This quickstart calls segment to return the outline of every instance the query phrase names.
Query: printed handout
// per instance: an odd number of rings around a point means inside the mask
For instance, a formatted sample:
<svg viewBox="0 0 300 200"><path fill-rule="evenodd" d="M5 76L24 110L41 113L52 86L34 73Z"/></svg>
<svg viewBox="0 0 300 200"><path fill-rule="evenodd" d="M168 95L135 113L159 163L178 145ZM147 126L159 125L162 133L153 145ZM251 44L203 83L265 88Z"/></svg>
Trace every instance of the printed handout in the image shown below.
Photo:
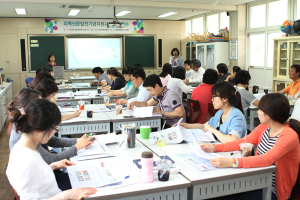
<svg viewBox="0 0 300 200"><path fill-rule="evenodd" d="M175 154L196 168L202 171L205 171L219 169L211 165L210 161L207 159L199 157L194 153L181 153L179 154Z"/></svg>
<svg viewBox="0 0 300 200"><path fill-rule="evenodd" d="M194 153L199 157L207 159L212 158L221 157L218 154L214 153L208 153L201 149L201 148L194 140L194 143L191 143L189 144Z"/></svg>

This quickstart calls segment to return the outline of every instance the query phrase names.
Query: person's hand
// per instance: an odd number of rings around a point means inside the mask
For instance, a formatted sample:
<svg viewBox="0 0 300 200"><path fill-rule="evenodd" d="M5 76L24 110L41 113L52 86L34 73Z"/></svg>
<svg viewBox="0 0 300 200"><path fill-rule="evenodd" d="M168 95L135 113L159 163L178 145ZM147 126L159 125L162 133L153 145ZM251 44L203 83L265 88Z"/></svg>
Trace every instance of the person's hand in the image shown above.
<svg viewBox="0 0 300 200"><path fill-rule="evenodd" d="M69 166L76 165L76 164L66 159L61 160L56 162L51 163L50 166L53 170L56 169L67 168L67 166Z"/></svg>
<svg viewBox="0 0 300 200"><path fill-rule="evenodd" d="M127 109L129 110L133 110L135 103L135 101L131 101L133 102L129 102L127 105Z"/></svg>
<svg viewBox="0 0 300 200"><path fill-rule="evenodd" d="M114 93L113 92L109 92L107 95L111 97L112 96L114 96Z"/></svg>
<svg viewBox="0 0 300 200"><path fill-rule="evenodd" d="M175 124L171 127L176 127L174 126L179 125L185 128L188 128L188 123L181 123L177 124L178 123Z"/></svg>
<svg viewBox="0 0 300 200"><path fill-rule="evenodd" d="M64 191L58 194L56 199L60 199L73 200L80 200L89 197L89 195L94 194L98 191L97 190L91 187L81 187L83 188L78 188L67 190Z"/></svg>
<svg viewBox="0 0 300 200"><path fill-rule="evenodd" d="M203 150L208 153L213 153L215 150L215 146L211 144L201 144L200 146L202 150Z"/></svg>
<svg viewBox="0 0 300 200"><path fill-rule="evenodd" d="M158 107L153 107L153 112L157 114L160 114L161 116L162 112Z"/></svg>
<svg viewBox="0 0 300 200"><path fill-rule="evenodd" d="M189 79L186 79L186 82L189 82Z"/></svg>
<svg viewBox="0 0 300 200"><path fill-rule="evenodd" d="M216 158L211 158L209 159L211 164L215 167L221 168L232 167L233 165L233 159L231 158L222 157L218 157Z"/></svg>
<svg viewBox="0 0 300 200"><path fill-rule="evenodd" d="M214 129L215 131L214 127L211 126L207 123L206 123L204 128L203 129L204 132L209 131L212 133L213 133Z"/></svg>
<svg viewBox="0 0 300 200"><path fill-rule="evenodd" d="M89 144L92 142L90 141L94 138L92 136L88 137L87 136L86 138L87 134L84 134L82 137L77 139L77 143L74 145L77 149L77 151L85 147Z"/></svg>
<svg viewBox="0 0 300 200"><path fill-rule="evenodd" d="M81 113L79 110L75 110L73 114L75 118L76 117L79 117Z"/></svg>
<svg viewBox="0 0 300 200"><path fill-rule="evenodd" d="M106 90L106 92L109 93L110 91L110 89L107 85Z"/></svg>

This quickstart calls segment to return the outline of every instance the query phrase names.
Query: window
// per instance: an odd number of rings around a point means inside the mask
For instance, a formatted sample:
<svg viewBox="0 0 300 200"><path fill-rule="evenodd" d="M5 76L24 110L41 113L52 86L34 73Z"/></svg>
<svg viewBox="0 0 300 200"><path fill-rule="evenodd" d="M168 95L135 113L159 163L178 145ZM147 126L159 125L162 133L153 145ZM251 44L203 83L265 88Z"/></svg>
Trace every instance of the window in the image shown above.
<svg viewBox="0 0 300 200"><path fill-rule="evenodd" d="M268 51L267 56L268 54L267 59L267 67L273 67L273 52L274 48L273 50L274 43L273 39L276 38L277 38L281 37L282 33L268 33L270 34L266 34L268 35L268 39L267 50Z"/></svg>
<svg viewBox="0 0 300 200"><path fill-rule="evenodd" d="M201 17L199 18L193 19L192 22L192 32L195 33L199 33L201 36L203 33L203 17Z"/></svg>
<svg viewBox="0 0 300 200"><path fill-rule="evenodd" d="M271 2L269 3L268 16L268 26L280 25L284 22L283 21L287 19L288 1L286 0L281 0L279 1Z"/></svg>
<svg viewBox="0 0 300 200"><path fill-rule="evenodd" d="M252 28L265 27L266 9L266 4L262 4L264 5L255 6L251 7L251 19L250 17L251 22L249 23L251 23L250 28Z"/></svg>
<svg viewBox="0 0 300 200"><path fill-rule="evenodd" d="M219 32L219 14L217 14L213 15L207 16L207 26L208 32L213 33L215 35L217 35Z"/></svg>
<svg viewBox="0 0 300 200"><path fill-rule="evenodd" d="M297 19L300 19L300 0L297 0Z"/></svg>
<svg viewBox="0 0 300 200"><path fill-rule="evenodd" d="M264 62L265 46L265 34L260 34L256 35L250 35L250 43L249 41L250 47L250 58L249 62L250 66L264 66Z"/></svg>
<svg viewBox="0 0 300 200"><path fill-rule="evenodd" d="M227 27L229 31L229 15L228 17L226 12L222 12L224 13L220 13L220 29L225 29L225 27Z"/></svg>
<svg viewBox="0 0 300 200"><path fill-rule="evenodd" d="M191 20L187 20L189 21L185 21L185 35L186 37L190 35L188 34L192 32L191 29Z"/></svg>

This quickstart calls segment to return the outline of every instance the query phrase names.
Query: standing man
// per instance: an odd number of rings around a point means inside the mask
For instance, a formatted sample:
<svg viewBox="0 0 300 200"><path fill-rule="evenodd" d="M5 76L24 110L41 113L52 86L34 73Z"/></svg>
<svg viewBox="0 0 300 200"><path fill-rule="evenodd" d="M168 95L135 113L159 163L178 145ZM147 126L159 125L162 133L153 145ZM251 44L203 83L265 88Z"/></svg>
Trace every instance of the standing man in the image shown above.
<svg viewBox="0 0 300 200"><path fill-rule="evenodd" d="M94 73L95 78L96 78L100 81L98 82L93 82L89 83L92 85L93 84L99 84L103 86L110 86L112 85L112 81L108 78L108 76L103 70L101 67L95 67L92 71L93 75Z"/></svg>
<svg viewBox="0 0 300 200"><path fill-rule="evenodd" d="M186 121L185 111L184 110L181 99L176 92L175 92L171 90L167 89L167 87L163 87L162 83L158 75L153 74L153 75L148 76L143 84L143 87L145 87L149 93L154 97L152 98L146 102L133 101L128 103L128 106L127 106L129 110L133 110L134 106L141 107L160 105L160 109L159 107L154 107L154 112L163 116L163 120L167 121L166 122L165 128L169 128L173 125L176 124L182 117L184 122Z"/></svg>
<svg viewBox="0 0 300 200"><path fill-rule="evenodd" d="M205 71L201 66L201 62L197 59L193 59L191 62L191 66L193 70L193 72L190 78L186 79L186 82L194 82L201 83L203 78L203 73L204 75Z"/></svg>

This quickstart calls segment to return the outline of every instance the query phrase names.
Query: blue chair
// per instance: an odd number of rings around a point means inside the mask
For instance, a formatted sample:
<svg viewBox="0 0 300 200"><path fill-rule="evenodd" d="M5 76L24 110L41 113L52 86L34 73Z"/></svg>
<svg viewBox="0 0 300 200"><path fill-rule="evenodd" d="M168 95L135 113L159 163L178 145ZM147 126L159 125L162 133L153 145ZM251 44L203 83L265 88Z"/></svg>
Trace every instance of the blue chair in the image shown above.
<svg viewBox="0 0 300 200"><path fill-rule="evenodd" d="M30 77L29 77L25 79L25 84L26 82L27 87L30 87L28 85L31 83L34 78Z"/></svg>

